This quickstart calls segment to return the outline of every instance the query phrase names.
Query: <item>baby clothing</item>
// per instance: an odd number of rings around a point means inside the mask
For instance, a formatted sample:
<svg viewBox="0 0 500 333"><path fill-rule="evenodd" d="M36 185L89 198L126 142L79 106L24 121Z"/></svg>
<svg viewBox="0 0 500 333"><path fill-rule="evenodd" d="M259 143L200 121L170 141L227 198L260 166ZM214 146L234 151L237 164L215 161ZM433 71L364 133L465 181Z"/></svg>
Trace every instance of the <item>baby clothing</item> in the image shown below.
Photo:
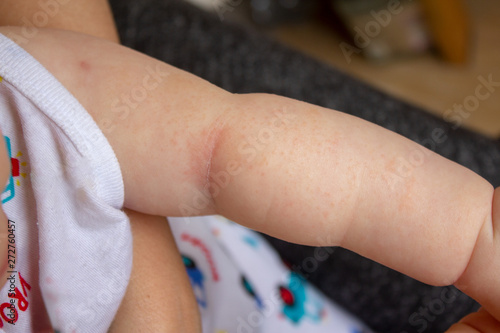
<svg viewBox="0 0 500 333"><path fill-rule="evenodd" d="M121 209L124 198L123 182L118 162L108 142L89 114L63 86L38 62L8 38L0 35L0 127L5 138L12 165L12 174L2 195L2 206L9 220L9 270L10 278L0 292L0 330L7 332L48 332L51 327L60 332L106 332L112 321L126 289L131 270L132 240L128 218Z"/></svg>
<svg viewBox="0 0 500 333"><path fill-rule="evenodd" d="M49 332L52 327L58 332L107 332L127 288L132 262L132 241L129 220L122 210L124 195L123 181L118 162L110 145L91 117L69 92L41 65L21 48L0 34L0 124L12 166L12 172L7 185L1 196L3 208L9 220L9 279L0 292L0 332ZM353 333L369 332L362 324L323 296L299 275L290 271L266 242L256 233L220 217L210 216L194 218L169 218L172 229L200 309L204 333L322 332Z"/></svg>

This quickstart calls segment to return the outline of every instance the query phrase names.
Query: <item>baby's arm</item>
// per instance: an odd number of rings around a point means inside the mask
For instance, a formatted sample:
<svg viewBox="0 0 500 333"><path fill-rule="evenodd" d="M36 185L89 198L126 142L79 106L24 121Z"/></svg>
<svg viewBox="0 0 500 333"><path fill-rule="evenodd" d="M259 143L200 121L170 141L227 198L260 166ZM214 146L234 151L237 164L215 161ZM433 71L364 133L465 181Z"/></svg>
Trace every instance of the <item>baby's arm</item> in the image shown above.
<svg viewBox="0 0 500 333"><path fill-rule="evenodd" d="M93 116L115 149L124 174L126 207L155 215L191 215L220 213L252 228L295 242L322 245L341 245L428 283L440 285L454 283L474 297L499 319L499 247L494 232L499 219L492 209L493 188L486 181L472 172L435 154L400 136L354 117L308 104L270 95L232 95L198 78L143 55L113 44L69 33L50 31L40 35L24 47L40 61L74 94Z"/></svg>

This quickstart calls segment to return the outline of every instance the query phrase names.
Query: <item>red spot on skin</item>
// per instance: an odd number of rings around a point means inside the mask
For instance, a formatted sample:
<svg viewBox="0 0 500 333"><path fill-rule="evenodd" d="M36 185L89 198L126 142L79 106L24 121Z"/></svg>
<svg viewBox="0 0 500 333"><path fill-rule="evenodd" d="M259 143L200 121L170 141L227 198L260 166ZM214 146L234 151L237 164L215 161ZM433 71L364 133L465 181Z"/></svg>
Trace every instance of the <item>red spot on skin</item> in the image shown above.
<svg viewBox="0 0 500 333"><path fill-rule="evenodd" d="M90 65L89 63L85 61L81 61L80 63L80 67L85 71L89 71L91 66Z"/></svg>

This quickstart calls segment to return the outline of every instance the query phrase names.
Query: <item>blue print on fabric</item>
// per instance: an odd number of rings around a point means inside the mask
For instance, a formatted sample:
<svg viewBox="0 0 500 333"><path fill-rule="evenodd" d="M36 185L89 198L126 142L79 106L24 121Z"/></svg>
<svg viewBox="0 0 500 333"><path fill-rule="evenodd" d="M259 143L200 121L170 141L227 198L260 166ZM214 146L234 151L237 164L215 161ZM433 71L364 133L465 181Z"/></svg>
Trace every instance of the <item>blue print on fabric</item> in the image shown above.
<svg viewBox="0 0 500 333"><path fill-rule="evenodd" d="M189 279L195 295L196 299L198 303L201 307L206 308L207 304L206 290L204 284L204 276L202 272L198 269L194 260L182 254L182 259L187 271Z"/></svg>

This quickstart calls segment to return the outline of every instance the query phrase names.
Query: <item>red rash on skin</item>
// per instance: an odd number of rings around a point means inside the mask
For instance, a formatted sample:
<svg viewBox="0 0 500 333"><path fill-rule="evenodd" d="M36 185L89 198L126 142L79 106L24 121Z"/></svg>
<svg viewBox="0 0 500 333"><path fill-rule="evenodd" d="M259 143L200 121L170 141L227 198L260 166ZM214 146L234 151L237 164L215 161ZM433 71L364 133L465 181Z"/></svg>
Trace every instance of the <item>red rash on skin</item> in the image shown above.
<svg viewBox="0 0 500 333"><path fill-rule="evenodd" d="M187 175L199 175L198 183L196 185L199 189L203 190L210 200L214 199L208 191L209 184L212 182L211 175L216 173L220 168L212 163L221 145L221 143L224 139L224 127L226 123L226 119L218 119L214 121L214 125L202 130L198 137L192 139L186 142L189 150L194 152L192 155L190 168L186 172Z"/></svg>
<svg viewBox="0 0 500 333"><path fill-rule="evenodd" d="M84 70L85 71L89 71L91 67L89 63L86 61L81 61L80 64L80 68Z"/></svg>

